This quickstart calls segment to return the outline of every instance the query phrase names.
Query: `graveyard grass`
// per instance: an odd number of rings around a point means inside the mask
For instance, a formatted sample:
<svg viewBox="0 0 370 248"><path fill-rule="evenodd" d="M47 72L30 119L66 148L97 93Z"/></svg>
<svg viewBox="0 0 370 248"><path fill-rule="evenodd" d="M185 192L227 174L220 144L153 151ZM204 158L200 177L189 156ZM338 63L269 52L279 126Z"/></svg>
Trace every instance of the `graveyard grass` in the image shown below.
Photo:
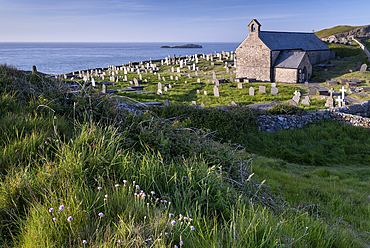
<svg viewBox="0 0 370 248"><path fill-rule="evenodd" d="M280 93L271 97L269 83L245 83L242 89L237 89L237 83L220 84L220 98L213 97L212 70L220 77L229 78L222 65L211 66L200 59L200 84L192 71L187 72L177 81L170 81L169 65L162 67L159 73L175 85L163 95L123 93L118 99L122 100L130 98L140 101L159 101L170 100L171 107L153 107L135 115L115 106L115 98L99 94L89 86L75 96L65 85L44 78L42 74L27 75L10 66L0 65L0 163L1 167L0 210L0 247L176 247L279 247L367 247L370 243L370 179L370 130L342 125L335 121L316 122L296 130L282 130L274 134L258 132L256 119L259 114L291 113L303 110L285 105L278 105L268 112L260 112L247 109L243 105L278 100L286 103L297 89L305 96L309 89L301 85L277 84ZM145 90L157 91L158 76L141 73L149 81ZM232 99L240 105L229 112L212 108L217 105L229 104ZM313 95L310 109L322 108L323 100ZM206 110L189 107L190 101L205 104ZM332 77L342 77L348 68L343 64L344 69L336 71ZM266 94L258 94L258 85L266 85ZM255 96L248 96L249 87L255 87ZM115 88L127 87L127 82L116 83ZM361 54L353 54L354 68ZM127 73L128 80L138 77L136 73ZM186 73L192 73L192 78L187 78Z"/></svg>

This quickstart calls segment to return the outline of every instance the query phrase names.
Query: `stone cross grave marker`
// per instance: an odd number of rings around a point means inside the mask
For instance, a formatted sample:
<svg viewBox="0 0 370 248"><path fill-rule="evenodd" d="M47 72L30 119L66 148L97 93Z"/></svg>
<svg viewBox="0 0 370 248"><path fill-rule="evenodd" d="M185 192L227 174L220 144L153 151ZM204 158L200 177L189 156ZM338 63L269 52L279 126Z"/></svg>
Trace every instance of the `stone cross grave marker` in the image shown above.
<svg viewBox="0 0 370 248"><path fill-rule="evenodd" d="M254 89L255 88L251 87L249 89L249 94L250 96L254 96Z"/></svg>
<svg viewBox="0 0 370 248"><path fill-rule="evenodd" d="M361 69L360 67L360 72L366 72L367 70L367 64L362 64Z"/></svg>
<svg viewBox="0 0 370 248"><path fill-rule="evenodd" d="M310 88L309 91L309 95L316 95L316 91L317 93L316 88Z"/></svg>
<svg viewBox="0 0 370 248"><path fill-rule="evenodd" d="M276 87L272 87L271 90L271 95L277 95L278 93L278 88Z"/></svg>
<svg viewBox="0 0 370 248"><path fill-rule="evenodd" d="M213 91L214 91L214 95L215 97L219 97L219 90L217 86L214 86Z"/></svg>
<svg viewBox="0 0 370 248"><path fill-rule="evenodd" d="M342 99L344 103L345 100L345 92L347 92L347 91L343 85L342 87L339 91L343 92L342 93Z"/></svg>
<svg viewBox="0 0 370 248"><path fill-rule="evenodd" d="M336 105L334 104L335 102L333 98L334 89L332 87L329 91L330 95L327 99L326 104L325 102L325 107L333 107Z"/></svg>
<svg viewBox="0 0 370 248"><path fill-rule="evenodd" d="M297 95L294 95L292 99L298 104L300 101L300 95L296 94Z"/></svg>
<svg viewBox="0 0 370 248"><path fill-rule="evenodd" d="M259 86L259 93L266 93L266 87L264 86Z"/></svg>
<svg viewBox="0 0 370 248"><path fill-rule="evenodd" d="M309 96L305 96L305 97L302 101L301 103L305 105L310 105L310 100Z"/></svg>
<svg viewBox="0 0 370 248"><path fill-rule="evenodd" d="M239 90L240 89L243 89L243 85L240 81L237 86Z"/></svg>
<svg viewBox="0 0 370 248"><path fill-rule="evenodd" d="M342 107L343 101L340 97L339 95L338 98L336 100L338 103L338 107Z"/></svg>

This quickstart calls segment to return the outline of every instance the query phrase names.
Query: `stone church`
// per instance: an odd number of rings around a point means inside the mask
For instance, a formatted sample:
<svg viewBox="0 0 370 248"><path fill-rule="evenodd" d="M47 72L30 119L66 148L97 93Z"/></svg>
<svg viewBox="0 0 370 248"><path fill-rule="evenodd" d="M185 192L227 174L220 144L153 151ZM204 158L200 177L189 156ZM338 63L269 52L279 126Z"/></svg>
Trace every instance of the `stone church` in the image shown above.
<svg viewBox="0 0 370 248"><path fill-rule="evenodd" d="M304 82L312 76L312 65L330 58L330 50L326 44L322 41L313 33L281 32L260 31L261 24L255 19L249 23L249 36L236 48L236 77L240 79L245 78L267 82L296 83Z"/></svg>

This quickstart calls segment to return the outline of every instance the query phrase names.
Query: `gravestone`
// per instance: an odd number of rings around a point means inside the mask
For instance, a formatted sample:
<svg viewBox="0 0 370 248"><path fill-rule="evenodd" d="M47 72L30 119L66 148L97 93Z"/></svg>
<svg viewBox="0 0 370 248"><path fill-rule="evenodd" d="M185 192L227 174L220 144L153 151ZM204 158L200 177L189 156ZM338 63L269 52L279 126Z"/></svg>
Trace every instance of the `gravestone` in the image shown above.
<svg viewBox="0 0 370 248"><path fill-rule="evenodd" d="M305 87L308 87L309 84L308 81L305 81Z"/></svg>
<svg viewBox="0 0 370 248"><path fill-rule="evenodd" d="M207 91L204 91L204 95L207 95Z"/></svg>
<svg viewBox="0 0 370 248"><path fill-rule="evenodd" d="M226 73L229 73L229 67L226 67Z"/></svg>
<svg viewBox="0 0 370 248"><path fill-rule="evenodd" d="M165 93L166 92L167 92L168 89L166 85L164 88Z"/></svg>
<svg viewBox="0 0 370 248"><path fill-rule="evenodd" d="M272 83L271 86L271 88L276 87L276 83Z"/></svg>
<svg viewBox="0 0 370 248"><path fill-rule="evenodd" d="M249 89L249 94L250 96L254 96L254 89L255 88L251 87Z"/></svg>
<svg viewBox="0 0 370 248"><path fill-rule="evenodd" d="M298 104L300 101L300 96L298 95L294 95L296 96L293 96L292 100L293 100Z"/></svg>
<svg viewBox="0 0 370 248"><path fill-rule="evenodd" d="M199 94L200 92L200 90L197 90L196 93Z"/></svg>
<svg viewBox="0 0 370 248"><path fill-rule="evenodd" d="M172 84L169 84L168 87L169 88L171 89L172 88Z"/></svg>
<svg viewBox="0 0 370 248"><path fill-rule="evenodd" d="M162 85L159 81L158 85L158 89L162 90Z"/></svg>
<svg viewBox="0 0 370 248"><path fill-rule="evenodd" d="M358 62L356 66L356 71L359 71L361 68L362 63L360 62Z"/></svg>
<svg viewBox="0 0 370 248"><path fill-rule="evenodd" d="M231 76L229 80L231 81L229 82L234 82L234 78L232 77Z"/></svg>
<svg viewBox="0 0 370 248"><path fill-rule="evenodd" d="M310 105L310 101L311 103L310 98L309 96L304 96L306 97L302 100L302 104L306 105Z"/></svg>
<svg viewBox="0 0 370 248"><path fill-rule="evenodd" d="M347 61L348 60L347 57L344 57L344 61Z"/></svg>
<svg viewBox="0 0 370 248"><path fill-rule="evenodd" d="M162 81L166 81L165 77L162 77Z"/></svg>
<svg viewBox="0 0 370 248"><path fill-rule="evenodd" d="M333 96L332 96L334 92L334 90L332 87L329 91L330 95L327 99L326 104L325 102L325 107L335 107L335 102Z"/></svg>
<svg viewBox="0 0 370 248"><path fill-rule="evenodd" d="M173 76L171 74L170 76L170 80L173 80Z"/></svg>
<svg viewBox="0 0 370 248"><path fill-rule="evenodd" d="M169 101L170 100L166 99L164 105L165 106L169 106L170 104L169 105Z"/></svg>
<svg viewBox="0 0 370 248"><path fill-rule="evenodd" d="M192 101L193 106L194 105L197 105L196 101Z"/></svg>
<svg viewBox="0 0 370 248"><path fill-rule="evenodd" d="M134 78L134 84L135 86L139 86L139 84L138 79Z"/></svg>
<svg viewBox="0 0 370 248"><path fill-rule="evenodd" d="M277 95L278 93L278 88L276 87L272 87L271 90L271 95Z"/></svg>
<svg viewBox="0 0 370 248"><path fill-rule="evenodd" d="M354 71L351 69L350 68L349 73L352 73Z"/></svg>
<svg viewBox="0 0 370 248"><path fill-rule="evenodd" d="M259 93L266 93L266 87L264 86L259 86Z"/></svg>
<svg viewBox="0 0 370 248"><path fill-rule="evenodd" d="M219 80L216 78L217 79L213 80L216 86L219 86Z"/></svg>
<svg viewBox="0 0 370 248"><path fill-rule="evenodd" d="M347 91L343 85L342 88L338 91L341 91L342 95L342 99L344 103L345 100L345 92L347 92Z"/></svg>
<svg viewBox="0 0 370 248"><path fill-rule="evenodd" d="M96 85L95 80L96 79L92 78L92 86L95 87Z"/></svg>
<svg viewBox="0 0 370 248"><path fill-rule="evenodd" d="M292 99L290 99L289 102L290 105L297 107L298 106L296 101Z"/></svg>
<svg viewBox="0 0 370 248"><path fill-rule="evenodd" d="M238 89L243 89L243 85L240 81L237 86Z"/></svg>
<svg viewBox="0 0 370 248"><path fill-rule="evenodd" d="M178 76L175 76L175 80L178 81Z"/></svg>
<svg viewBox="0 0 370 248"><path fill-rule="evenodd" d="M231 106L238 106L235 101L231 101L230 107Z"/></svg>
<svg viewBox="0 0 370 248"><path fill-rule="evenodd" d="M214 86L213 91L214 91L214 95L215 97L219 97L219 90L217 86Z"/></svg>
<svg viewBox="0 0 370 248"><path fill-rule="evenodd" d="M195 76L198 77L198 73L199 72L195 71Z"/></svg>
<svg viewBox="0 0 370 248"><path fill-rule="evenodd" d="M332 60L335 59L336 56L335 51L331 51L330 56L331 61Z"/></svg>
<svg viewBox="0 0 370 248"><path fill-rule="evenodd" d="M360 67L360 72L366 72L367 70L367 64L362 64L361 69Z"/></svg>
<svg viewBox="0 0 370 248"><path fill-rule="evenodd" d="M197 83L201 83L201 81L199 77L197 80Z"/></svg>
<svg viewBox="0 0 370 248"><path fill-rule="evenodd" d="M309 91L309 95L316 95L316 91L317 93L316 88L310 88Z"/></svg>
<svg viewBox="0 0 370 248"><path fill-rule="evenodd" d="M336 59L339 60L342 58L339 56L338 55Z"/></svg>
<svg viewBox="0 0 370 248"><path fill-rule="evenodd" d="M340 107L344 106L343 98L342 100L339 95L335 101L339 102L338 103L338 107Z"/></svg>

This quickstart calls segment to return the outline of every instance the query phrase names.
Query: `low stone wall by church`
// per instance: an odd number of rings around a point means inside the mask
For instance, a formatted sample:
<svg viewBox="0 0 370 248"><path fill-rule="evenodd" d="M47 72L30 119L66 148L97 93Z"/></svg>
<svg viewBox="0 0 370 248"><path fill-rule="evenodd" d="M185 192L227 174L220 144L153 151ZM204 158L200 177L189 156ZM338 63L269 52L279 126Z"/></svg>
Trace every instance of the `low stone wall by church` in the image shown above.
<svg viewBox="0 0 370 248"><path fill-rule="evenodd" d="M342 124L347 124L353 126L357 126L366 128L370 128L370 118L367 117L370 115L370 101L367 101L361 104L351 105L345 107L335 108L325 109L327 110L309 111L303 114L285 115L277 115L273 116L267 115L262 115L258 117L259 126L259 130L273 133L282 129L290 129L301 128L305 125L312 122L317 121L328 119L338 120Z"/></svg>

